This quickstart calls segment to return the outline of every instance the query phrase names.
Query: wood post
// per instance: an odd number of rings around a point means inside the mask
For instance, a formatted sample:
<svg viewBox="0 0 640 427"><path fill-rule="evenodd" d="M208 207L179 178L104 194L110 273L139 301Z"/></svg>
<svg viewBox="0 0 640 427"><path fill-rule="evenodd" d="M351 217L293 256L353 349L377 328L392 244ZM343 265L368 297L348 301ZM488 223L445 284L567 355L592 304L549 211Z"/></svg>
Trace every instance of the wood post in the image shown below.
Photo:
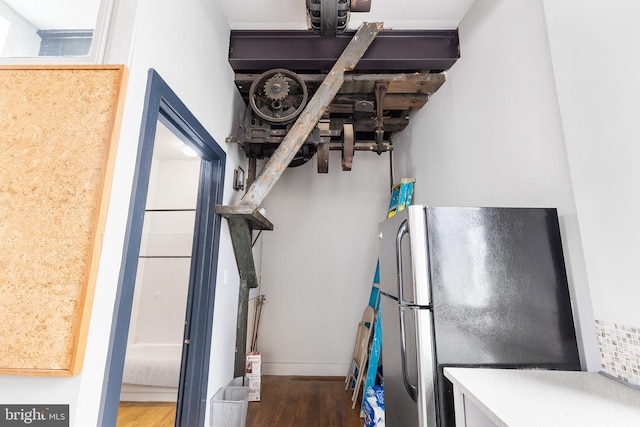
<svg viewBox="0 0 640 427"><path fill-rule="evenodd" d="M252 252L252 228L265 229L273 229L272 225L259 211L260 206L322 116L344 82L344 73L354 68L382 27L382 23L364 23L359 29L283 140L249 188L238 206L216 206L216 212L227 218L229 225L234 252L241 279L239 293L234 376L244 376L245 371L247 322L249 289L258 286L256 272Z"/></svg>

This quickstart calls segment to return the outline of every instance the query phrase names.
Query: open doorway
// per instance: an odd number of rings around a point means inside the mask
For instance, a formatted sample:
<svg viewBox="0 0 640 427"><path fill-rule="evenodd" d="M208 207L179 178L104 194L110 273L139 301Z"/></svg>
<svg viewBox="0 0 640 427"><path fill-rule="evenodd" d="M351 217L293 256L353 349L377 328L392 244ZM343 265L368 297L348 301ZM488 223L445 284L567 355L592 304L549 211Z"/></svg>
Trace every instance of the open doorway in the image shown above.
<svg viewBox="0 0 640 427"><path fill-rule="evenodd" d="M134 424L144 424L162 426L174 426L183 344L185 333L185 317L192 263L192 254L201 161L196 152L159 121L157 125L144 219L142 236L126 352L117 427L125 427Z"/></svg>
<svg viewBox="0 0 640 427"><path fill-rule="evenodd" d="M180 344L180 364L175 411L175 426L203 425L204 423L215 289L220 223L220 217L214 213L215 205L221 203L223 190L225 153L154 69L150 70L148 80L140 139L122 262L109 345L99 420L100 426L115 426L120 398L125 360L134 304L136 282L141 263L140 255L149 252L143 245L143 231L145 219L156 214L146 211L153 184L150 180L153 168L154 147L160 123L195 152L200 159L191 251L188 261L189 266L188 283L184 308L184 328ZM142 258L145 265L149 258ZM170 178L163 185L172 182Z"/></svg>

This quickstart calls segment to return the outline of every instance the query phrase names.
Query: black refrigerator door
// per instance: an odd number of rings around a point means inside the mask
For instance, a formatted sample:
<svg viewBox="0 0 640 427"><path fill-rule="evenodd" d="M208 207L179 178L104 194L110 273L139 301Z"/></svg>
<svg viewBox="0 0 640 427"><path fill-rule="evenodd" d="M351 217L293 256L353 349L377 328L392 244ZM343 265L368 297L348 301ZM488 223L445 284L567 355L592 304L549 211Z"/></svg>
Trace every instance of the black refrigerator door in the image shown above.
<svg viewBox="0 0 640 427"><path fill-rule="evenodd" d="M427 208L427 234L432 292L434 331L436 345L438 405L438 427L451 427L455 425L452 386L442 373L445 366L458 366L579 370L580 365L557 216L555 209L504 208Z"/></svg>
<svg viewBox="0 0 640 427"><path fill-rule="evenodd" d="M524 208L427 208L427 229L433 304L435 339L438 365L496 365L551 368L574 370L580 369L574 325L562 250L556 209Z"/></svg>

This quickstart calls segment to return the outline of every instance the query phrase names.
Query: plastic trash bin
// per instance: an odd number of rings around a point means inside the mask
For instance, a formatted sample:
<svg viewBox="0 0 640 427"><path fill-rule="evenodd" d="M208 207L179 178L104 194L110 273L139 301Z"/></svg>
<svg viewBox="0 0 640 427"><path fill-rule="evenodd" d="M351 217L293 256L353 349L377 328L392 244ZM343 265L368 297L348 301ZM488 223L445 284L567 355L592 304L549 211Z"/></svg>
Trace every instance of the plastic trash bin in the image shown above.
<svg viewBox="0 0 640 427"><path fill-rule="evenodd" d="M245 386L245 377L236 377L227 385L230 386Z"/></svg>
<svg viewBox="0 0 640 427"><path fill-rule="evenodd" d="M211 400L211 427L245 427L248 403L249 387L233 386L229 385L221 388L215 393Z"/></svg>

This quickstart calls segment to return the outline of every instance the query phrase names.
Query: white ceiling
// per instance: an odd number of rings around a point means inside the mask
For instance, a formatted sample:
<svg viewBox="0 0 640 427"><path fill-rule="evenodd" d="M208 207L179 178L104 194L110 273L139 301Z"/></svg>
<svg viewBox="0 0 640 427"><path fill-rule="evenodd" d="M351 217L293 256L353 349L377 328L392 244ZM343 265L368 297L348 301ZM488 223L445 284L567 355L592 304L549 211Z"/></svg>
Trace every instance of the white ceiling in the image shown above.
<svg viewBox="0 0 640 427"><path fill-rule="evenodd" d="M200 157L194 157L186 155L183 149L186 145L175 134L159 121L158 122L154 146L153 157L162 160L192 160L199 161Z"/></svg>
<svg viewBox="0 0 640 427"><path fill-rule="evenodd" d="M455 29L475 0L371 0L371 11L367 13L352 13L349 27L354 30L363 22L384 22L384 28L407 29ZM305 0L219 0L232 29L307 29L306 18ZM39 29L86 29L94 27L100 0L1 0Z"/></svg>
<svg viewBox="0 0 640 427"><path fill-rule="evenodd" d="M349 28L355 29L363 22L384 22L384 28L403 29L452 29L456 28L475 0L371 0L371 11L367 13L351 13ZM307 29L305 0L219 0L225 12L228 21L232 29Z"/></svg>

